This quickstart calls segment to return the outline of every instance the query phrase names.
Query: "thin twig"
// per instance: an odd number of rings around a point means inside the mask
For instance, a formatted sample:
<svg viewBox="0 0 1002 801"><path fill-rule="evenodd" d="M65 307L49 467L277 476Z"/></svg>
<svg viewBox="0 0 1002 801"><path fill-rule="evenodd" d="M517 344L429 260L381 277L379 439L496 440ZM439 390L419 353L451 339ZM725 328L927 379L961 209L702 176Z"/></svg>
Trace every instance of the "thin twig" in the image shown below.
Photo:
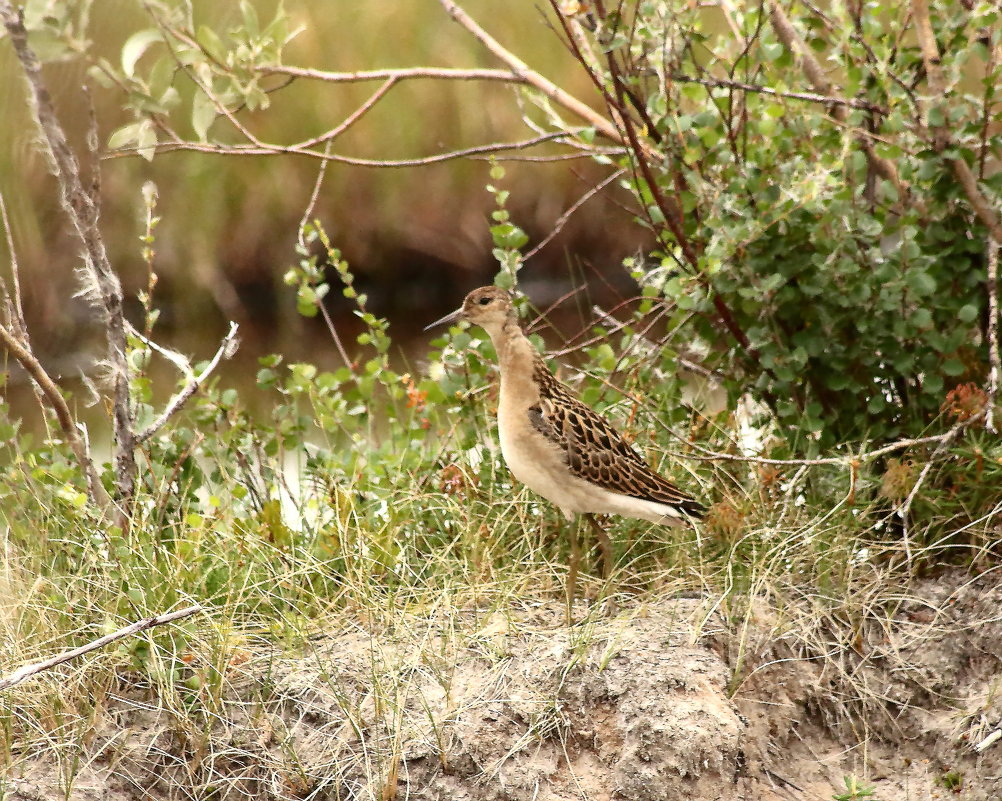
<svg viewBox="0 0 1002 801"><path fill-rule="evenodd" d="M937 459L961 433L967 427L983 418L987 411L987 406L978 413L967 419L959 422L948 431L941 435L937 446L924 465L908 495L896 512L903 525L902 539L906 556L906 563L910 565L912 561L909 515L912 505Z"/></svg>
<svg viewBox="0 0 1002 801"><path fill-rule="evenodd" d="M989 370L986 411L986 427L993 433L998 433L998 428L995 419L995 409L1002 370L1002 359L1000 355L998 328L999 318L998 295L998 269L1000 244L990 238L987 244L987 274L988 316L986 336L989 350Z"/></svg>
<svg viewBox="0 0 1002 801"><path fill-rule="evenodd" d="M5 282L0 277L0 289L3 293L4 309L7 324L11 326L22 341L28 344L28 333L23 313L17 254L5 199L0 191L0 219L3 225L6 244L8 249L12 289L8 292Z"/></svg>
<svg viewBox="0 0 1002 801"><path fill-rule="evenodd" d="M318 144L331 142L355 124L379 103L378 102L398 83L397 78L389 78L364 102L341 123L332 129L312 139L298 144L296 148L305 148L312 147Z"/></svg>
<svg viewBox="0 0 1002 801"><path fill-rule="evenodd" d="M964 430L984 417L983 411L957 424L947 432L923 437L899 440L871 451L835 457L823 457L812 459L775 459L717 452L706 448L679 434L665 425L666 430L678 440L700 452L702 456L688 455L689 459L711 461L729 461L778 466L807 466L838 465L851 467L853 463L860 465L895 452L917 446L948 442Z"/></svg>
<svg viewBox="0 0 1002 801"><path fill-rule="evenodd" d="M111 643L142 631L182 619L202 611L203 607L197 604L186 608L162 615L148 618L138 621L78 648L67 651L45 660L24 666L6 677L0 680L0 690L6 689L19 683L30 677L59 665L77 658Z"/></svg>
<svg viewBox="0 0 1002 801"><path fill-rule="evenodd" d="M526 83L527 79L509 70L489 69L465 69L424 67L410 68L394 68L346 72L338 72L284 65L267 65L256 68L261 74L278 74L335 83L352 83L356 82L417 79L477 81L493 81L511 83Z"/></svg>
<svg viewBox="0 0 1002 801"><path fill-rule="evenodd" d="M183 141L159 143L154 147L157 153L181 151L190 151L213 154L241 156L297 155L354 166L381 168L400 168L430 165L477 155L525 149L551 141L559 141L573 136L575 131L559 131L515 142L486 144L412 159L368 159L351 157L293 145L254 144L246 145L229 145ZM117 158L137 155L142 148L135 146L111 151L103 158Z"/></svg>
<svg viewBox="0 0 1002 801"><path fill-rule="evenodd" d="M301 218L297 231L297 238L300 249L304 255L309 251L304 235L305 228L316 206L326 173L329 161L325 160L321 163L308 204ZM350 367L351 362L330 313L322 299L318 306L338 351L345 365ZM332 143L329 139L325 146L328 153Z"/></svg>
<svg viewBox="0 0 1002 801"><path fill-rule="evenodd" d="M626 169L619 169L608 176L590 189L564 212L555 222L553 227L546 237L542 240L531 250L523 256L523 263L527 261L534 256L551 241L563 228L575 212L589 200L626 172Z"/></svg>
<svg viewBox="0 0 1002 801"><path fill-rule="evenodd" d="M0 191L0 220L3 224L4 234L9 256L12 290L8 287L4 278L0 275L0 313L2 317L0 324L6 326L11 335L22 344L25 350L32 352L30 337L23 311L18 258L11 225L4 196ZM41 408L42 416L48 435L49 423L47 412L47 399L37 382L33 381L29 383ZM86 452L86 440L84 443Z"/></svg>
<svg viewBox="0 0 1002 801"><path fill-rule="evenodd" d="M103 509L108 508L110 500L101 483L85 442L77 429L75 420L60 390L31 351L26 347L4 326L0 325L0 341L31 377L54 412L58 423L85 477L90 499Z"/></svg>
<svg viewBox="0 0 1002 801"><path fill-rule="evenodd" d="M160 416L135 436L136 445L144 443L166 424L194 394L218 365L222 359L231 357L239 344L236 337L239 325L231 321L229 330L213 357L203 370L198 375L191 378L183 389L176 394L169 402Z"/></svg>
<svg viewBox="0 0 1002 801"><path fill-rule="evenodd" d="M843 98L839 96L802 92L781 91L765 86L718 78L703 78L678 74L671 74L671 80L681 83L693 83L712 88L727 88L789 99L798 100L827 105L838 106L847 106L853 108L887 114L887 110L876 104L863 100Z"/></svg>

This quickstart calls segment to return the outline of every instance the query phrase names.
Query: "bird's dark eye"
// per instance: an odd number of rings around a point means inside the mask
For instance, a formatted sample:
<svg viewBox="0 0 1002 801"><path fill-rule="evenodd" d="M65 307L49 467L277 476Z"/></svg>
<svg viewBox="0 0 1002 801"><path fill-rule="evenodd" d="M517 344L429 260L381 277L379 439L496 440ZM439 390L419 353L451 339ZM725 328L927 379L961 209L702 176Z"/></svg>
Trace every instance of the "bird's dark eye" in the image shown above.
<svg viewBox="0 0 1002 801"><path fill-rule="evenodd" d="M484 296L479 299L479 304L483 306L490 304L492 302L492 298L488 296Z"/></svg>

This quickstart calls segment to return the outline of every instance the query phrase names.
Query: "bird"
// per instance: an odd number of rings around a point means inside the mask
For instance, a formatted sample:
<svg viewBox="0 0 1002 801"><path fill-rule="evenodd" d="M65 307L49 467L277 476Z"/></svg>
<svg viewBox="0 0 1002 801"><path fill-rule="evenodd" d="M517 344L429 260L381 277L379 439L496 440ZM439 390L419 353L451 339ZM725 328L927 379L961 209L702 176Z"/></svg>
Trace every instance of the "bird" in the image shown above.
<svg viewBox="0 0 1002 801"><path fill-rule="evenodd" d="M502 457L516 479L557 507L572 524L579 514L589 522L598 540L604 580L608 581L614 564L611 540L594 516L612 514L673 526L691 524L703 516L705 506L652 469L610 422L573 395L570 389L555 377L521 327L510 293L493 285L471 290L458 309L431 324L424 330L464 320L485 330L494 345L501 375L497 417ZM580 554L576 525L571 526L569 570L566 583L568 617L573 604Z"/></svg>

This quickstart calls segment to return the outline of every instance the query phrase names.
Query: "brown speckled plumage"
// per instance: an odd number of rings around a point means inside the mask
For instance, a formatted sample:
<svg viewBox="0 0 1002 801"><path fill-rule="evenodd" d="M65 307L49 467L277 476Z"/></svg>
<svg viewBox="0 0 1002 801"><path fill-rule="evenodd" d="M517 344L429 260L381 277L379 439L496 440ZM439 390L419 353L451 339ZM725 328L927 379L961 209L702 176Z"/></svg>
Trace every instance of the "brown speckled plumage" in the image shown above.
<svg viewBox="0 0 1002 801"><path fill-rule="evenodd" d="M528 417L533 427L566 453L566 462L572 474L605 489L635 498L673 505L692 517L701 517L704 511L703 506L650 468L642 458L608 421L572 395L566 386L551 374L542 358L537 356L532 378L539 388L540 403L529 408Z"/></svg>

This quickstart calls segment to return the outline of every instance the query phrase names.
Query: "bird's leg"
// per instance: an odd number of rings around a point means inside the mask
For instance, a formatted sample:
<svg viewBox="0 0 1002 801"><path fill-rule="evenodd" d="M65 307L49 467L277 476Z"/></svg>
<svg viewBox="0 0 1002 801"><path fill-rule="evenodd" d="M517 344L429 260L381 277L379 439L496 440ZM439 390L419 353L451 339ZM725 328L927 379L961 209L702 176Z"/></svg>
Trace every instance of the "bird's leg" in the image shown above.
<svg viewBox="0 0 1002 801"><path fill-rule="evenodd" d="M604 592L609 593L605 599L605 613L613 617L617 612L617 604L611 593L610 582L613 566L613 551L611 541L607 533L593 514L586 515L598 541L602 565L602 574L605 585Z"/></svg>
<svg viewBox="0 0 1002 801"><path fill-rule="evenodd" d="M596 536L598 543L601 557L603 578L607 583L611 576L613 565L613 553L611 541L608 535L593 514L586 514L585 516L589 522Z"/></svg>
<svg viewBox="0 0 1002 801"><path fill-rule="evenodd" d="M576 519L571 521L568 527L570 531L570 550L569 567L566 584L567 622L569 626L573 621L573 605L581 552L578 530L578 523Z"/></svg>

